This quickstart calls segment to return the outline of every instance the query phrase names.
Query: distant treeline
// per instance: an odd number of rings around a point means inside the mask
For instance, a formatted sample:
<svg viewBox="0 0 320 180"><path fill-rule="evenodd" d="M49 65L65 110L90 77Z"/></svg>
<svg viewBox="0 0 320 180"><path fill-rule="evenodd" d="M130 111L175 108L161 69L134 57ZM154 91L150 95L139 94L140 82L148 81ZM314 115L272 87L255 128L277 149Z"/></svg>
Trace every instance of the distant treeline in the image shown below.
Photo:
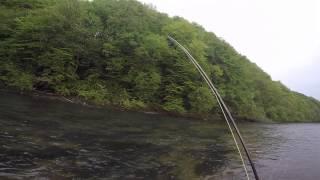
<svg viewBox="0 0 320 180"><path fill-rule="evenodd" d="M319 101L290 90L279 82L275 82L255 64L251 62L244 56L236 52L234 48L211 32L206 32L204 28L197 24L191 23L180 17L169 18L166 14L159 13L152 7L133 0L96 0L92 1L70 0L0 0L0 83L23 90L35 90L55 93L66 96L75 96L99 104L112 105L130 109L154 109L184 114L188 113L197 115L218 115L219 111L216 103L206 85L199 74L180 49L167 42L168 33L186 46L203 67L217 87L234 114L238 117L263 121L313 121L320 120L320 105Z"/></svg>

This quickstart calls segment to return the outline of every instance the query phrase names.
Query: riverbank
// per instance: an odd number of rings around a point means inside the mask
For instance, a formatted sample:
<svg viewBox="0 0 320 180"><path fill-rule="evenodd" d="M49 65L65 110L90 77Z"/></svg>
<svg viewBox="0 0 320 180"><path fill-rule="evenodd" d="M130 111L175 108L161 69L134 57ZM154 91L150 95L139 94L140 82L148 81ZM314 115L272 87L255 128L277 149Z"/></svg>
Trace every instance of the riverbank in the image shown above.
<svg viewBox="0 0 320 180"><path fill-rule="evenodd" d="M54 93L47 92L34 90L28 91L21 91L14 88L8 88L1 86L0 91L8 93L14 93L21 94L34 97L47 99L56 100L63 102L81 105L86 107L95 108L103 108L111 110L123 112L123 111L132 112L138 112L148 114L161 115L166 116L186 118L194 120L203 120L208 121L212 120L217 121L224 121L223 117L219 113L213 114L197 114L188 112L184 113L166 111L157 106L151 107L145 107L127 108L115 105L109 104L104 104L102 105L89 100L84 100L86 99L76 96L65 96ZM320 121L283 121L263 120L251 119L239 117L234 116L237 122L250 123L315 123Z"/></svg>
<svg viewBox="0 0 320 180"><path fill-rule="evenodd" d="M33 97L46 99L55 100L68 103L81 105L86 107L93 108L105 108L110 110L119 111L134 112L138 112L148 114L159 115L186 118L196 120L209 120L213 119L216 121L223 121L223 120L220 116L216 116L208 114L204 114L200 115L201 114L186 113L182 113L166 111L158 107L154 107L150 108L151 107L143 108L125 108L120 106L107 104L102 105L89 100L86 100L83 98L75 96L65 96L53 93L34 90L30 91L21 91L14 88L0 88L0 91L3 92L9 93L20 94ZM258 122L260 121L246 120L242 119L239 121L250 122Z"/></svg>

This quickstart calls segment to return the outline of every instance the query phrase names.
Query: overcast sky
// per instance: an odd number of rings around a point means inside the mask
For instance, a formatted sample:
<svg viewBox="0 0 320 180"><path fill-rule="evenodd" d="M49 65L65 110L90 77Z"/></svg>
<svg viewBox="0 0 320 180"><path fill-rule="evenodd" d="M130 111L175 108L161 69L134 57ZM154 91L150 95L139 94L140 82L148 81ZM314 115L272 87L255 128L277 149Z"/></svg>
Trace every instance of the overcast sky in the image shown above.
<svg viewBox="0 0 320 180"><path fill-rule="evenodd" d="M221 37L231 44L237 51L246 56L252 61L256 63L275 80L279 80L291 89L316 98L320 100L320 0L138 0L145 3L154 5L158 11L165 12L171 16L178 15L203 26L206 30L214 32L217 36Z"/></svg>

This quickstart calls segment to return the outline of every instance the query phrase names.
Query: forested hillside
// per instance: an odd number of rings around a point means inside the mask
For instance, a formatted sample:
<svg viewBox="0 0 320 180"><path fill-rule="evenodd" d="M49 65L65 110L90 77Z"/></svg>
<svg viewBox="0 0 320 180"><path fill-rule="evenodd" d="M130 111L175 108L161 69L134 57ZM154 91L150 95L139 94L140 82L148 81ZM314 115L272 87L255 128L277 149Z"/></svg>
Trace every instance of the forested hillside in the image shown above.
<svg viewBox="0 0 320 180"><path fill-rule="evenodd" d="M207 87L196 70L188 60L181 50L169 43L167 39L168 33L189 49L210 76L234 114L240 118L259 120L290 121L313 121L320 120L320 102L314 99L292 91L279 82L275 82L255 64L250 62L246 57L240 54L226 42L211 32L207 32L199 25L178 17L170 18L165 14L159 13L153 8L133 0L96 0L92 1L68 0L0 0L0 83L5 86L17 88L21 90L35 90L54 93L65 96L73 96L99 104L112 105L132 109L148 109L163 110L176 113L209 114L217 114L218 108Z"/></svg>

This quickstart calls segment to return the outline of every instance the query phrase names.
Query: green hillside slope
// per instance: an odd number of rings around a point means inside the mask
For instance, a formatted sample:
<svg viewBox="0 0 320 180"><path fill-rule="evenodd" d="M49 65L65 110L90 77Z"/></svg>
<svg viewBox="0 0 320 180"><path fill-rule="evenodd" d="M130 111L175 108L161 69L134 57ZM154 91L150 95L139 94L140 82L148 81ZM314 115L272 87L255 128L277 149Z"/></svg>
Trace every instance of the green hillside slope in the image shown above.
<svg viewBox="0 0 320 180"><path fill-rule="evenodd" d="M207 72L217 87L234 114L239 118L258 120L289 121L320 121L320 102L314 99L292 91L279 82L275 82L255 64L251 62L244 56L236 52L234 48L211 32L207 32L200 25L192 23L178 17L170 18L165 14L160 13L152 8L132 0L96 0L92 1L62 0L1 0L0 8L0 83L6 86L18 88L22 90L36 90L55 93L66 96L76 96L95 103L119 106L130 109L155 109L184 114L189 113L202 115L217 114L218 108L207 87L196 70L181 51L169 43L165 37L169 34L186 46Z"/></svg>

